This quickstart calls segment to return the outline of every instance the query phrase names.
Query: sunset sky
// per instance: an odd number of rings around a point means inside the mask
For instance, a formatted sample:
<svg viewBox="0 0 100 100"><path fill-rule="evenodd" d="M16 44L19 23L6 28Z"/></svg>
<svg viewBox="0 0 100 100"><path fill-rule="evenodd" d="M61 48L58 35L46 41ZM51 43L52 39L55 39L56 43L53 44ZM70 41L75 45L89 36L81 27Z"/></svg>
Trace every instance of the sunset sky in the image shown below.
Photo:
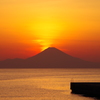
<svg viewBox="0 0 100 100"><path fill-rule="evenodd" d="M0 60L4 60L10 58L27 58L32 56L35 55L48 47L55 47L61 50L70 55L86 60L91 61L100 62L100 0L0 0Z"/></svg>

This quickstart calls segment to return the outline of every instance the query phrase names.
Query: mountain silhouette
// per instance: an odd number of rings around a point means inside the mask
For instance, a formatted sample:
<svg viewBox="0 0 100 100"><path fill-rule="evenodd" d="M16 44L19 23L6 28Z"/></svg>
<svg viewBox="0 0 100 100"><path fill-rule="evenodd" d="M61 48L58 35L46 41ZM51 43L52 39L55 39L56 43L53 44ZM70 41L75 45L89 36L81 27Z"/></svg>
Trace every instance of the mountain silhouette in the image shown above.
<svg viewBox="0 0 100 100"><path fill-rule="evenodd" d="M73 57L65 53L58 49L53 47L50 47L48 48L36 55L26 59L10 59L3 61L0 62L0 68L97 68L95 67L100 68L100 64L99 63L95 63L87 61L85 61L81 59Z"/></svg>

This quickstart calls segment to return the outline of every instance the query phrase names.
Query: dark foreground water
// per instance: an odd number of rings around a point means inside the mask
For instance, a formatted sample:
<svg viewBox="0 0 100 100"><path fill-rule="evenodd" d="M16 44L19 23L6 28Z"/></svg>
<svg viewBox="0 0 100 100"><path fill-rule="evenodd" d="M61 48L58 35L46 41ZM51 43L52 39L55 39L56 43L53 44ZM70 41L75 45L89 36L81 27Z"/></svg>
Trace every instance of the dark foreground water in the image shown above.
<svg viewBox="0 0 100 100"><path fill-rule="evenodd" d="M97 100L96 98L86 97L79 95L71 94L70 86L70 82L100 82L100 69L0 69L0 100Z"/></svg>

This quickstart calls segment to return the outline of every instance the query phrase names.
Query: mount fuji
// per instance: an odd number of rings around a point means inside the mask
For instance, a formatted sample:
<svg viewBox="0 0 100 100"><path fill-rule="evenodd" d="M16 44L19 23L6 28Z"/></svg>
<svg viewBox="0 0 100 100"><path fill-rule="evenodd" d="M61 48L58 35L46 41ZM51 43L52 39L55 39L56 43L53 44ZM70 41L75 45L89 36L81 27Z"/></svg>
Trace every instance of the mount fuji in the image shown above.
<svg viewBox="0 0 100 100"><path fill-rule="evenodd" d="M65 53L58 49L53 47L50 47L48 48L36 55L26 59L9 59L2 61L0 61L0 68L100 68L100 63L96 63L87 61L74 57L71 56Z"/></svg>

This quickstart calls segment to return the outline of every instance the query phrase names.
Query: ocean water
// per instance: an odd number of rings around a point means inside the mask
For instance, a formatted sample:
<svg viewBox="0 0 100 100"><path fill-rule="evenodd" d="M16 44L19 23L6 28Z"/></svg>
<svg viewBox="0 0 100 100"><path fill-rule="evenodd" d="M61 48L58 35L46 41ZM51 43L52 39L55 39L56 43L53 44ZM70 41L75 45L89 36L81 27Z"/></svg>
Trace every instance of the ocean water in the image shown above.
<svg viewBox="0 0 100 100"><path fill-rule="evenodd" d="M97 100L96 98L86 97L79 95L75 94L71 94L70 86L70 82L100 82L100 69L0 69L0 100Z"/></svg>

